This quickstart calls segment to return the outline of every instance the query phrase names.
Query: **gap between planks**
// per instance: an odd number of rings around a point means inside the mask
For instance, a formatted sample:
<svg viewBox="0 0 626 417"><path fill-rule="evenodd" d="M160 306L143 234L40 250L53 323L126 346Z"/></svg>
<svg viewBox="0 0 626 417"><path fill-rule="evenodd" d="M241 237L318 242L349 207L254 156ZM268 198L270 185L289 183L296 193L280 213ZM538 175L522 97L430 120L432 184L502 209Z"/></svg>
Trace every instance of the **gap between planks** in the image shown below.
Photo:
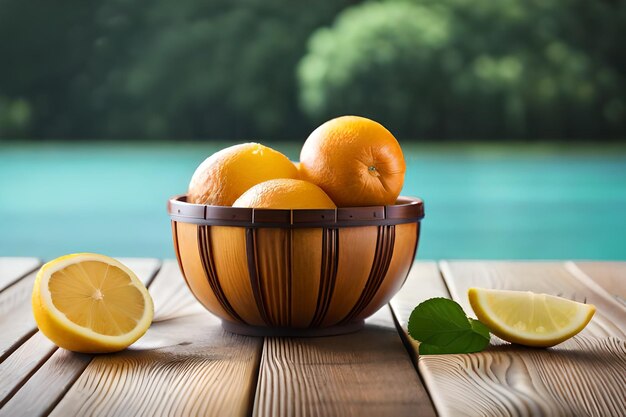
<svg viewBox="0 0 626 417"><path fill-rule="evenodd" d="M397 329L410 356L417 372L421 380L426 387L430 398L439 416L444 405L440 403L441 397L433 394L431 390L432 384L430 373L423 366L422 361L428 357L420 357L418 353L419 345L408 333L408 320L413 309L419 304L427 299L440 297L445 298L450 298L449 291L436 262L432 261L415 262L404 285L389 304Z"/></svg>
<svg viewBox="0 0 626 417"><path fill-rule="evenodd" d="M594 281L572 274L569 262L554 262L546 261L538 262L516 261L459 261L451 262L441 261L440 267L452 298L459 302L468 313L472 312L467 296L467 291L471 286L499 289L530 291L560 296L581 302L585 301L596 306L597 310L592 320L580 335L600 338L605 337L615 337L626 340L626 335L624 319L626 315L626 307L620 304Z"/></svg>
<svg viewBox="0 0 626 417"><path fill-rule="evenodd" d="M421 298L429 298L432 296L447 296L447 290L440 277L439 272L435 265L435 270L437 274L438 286L432 287L427 286L424 289L424 281L423 276L428 276L424 270L432 269L432 263L429 267L427 263L415 263L423 266L414 267L414 271L411 272L411 276L421 276L420 281L415 281L415 278L409 278L405 287L391 303L392 308L393 308L399 323L402 325L402 314L405 314L406 318L408 318L406 311L410 314L410 310L418 304L420 299L416 299L415 294L419 293ZM510 411L506 406L508 405L512 407L516 413L522 415L529 410L544 410L555 411L558 416L558 408L549 408L553 406L549 403L533 402L532 397L529 401L528 394L526 398L524 398L523 391L515 391L514 389L513 397L509 398L505 396L504 400L500 399L505 404L504 408L498 408L495 404L492 406L501 411L505 410ZM441 381L442 375L437 375L431 372L436 363L435 357L423 357L418 360L420 370L424 369L425 378L429 386L441 385ZM398 296L400 296L402 292L410 291L411 287L410 282L413 282L414 280L417 284L416 290L412 295L411 301L403 307L398 304ZM452 415L449 410L454 410L448 403L444 402L443 405L438 405L438 400L434 400L438 411L443 415ZM606 350L609 356L611 352L624 353L619 349L623 349L623 342L620 346L619 342L617 345L608 344ZM570 349L575 352L580 349L590 347L586 345L585 346L586 340L582 340L580 343ZM492 347L489 351L483 353L487 354L491 351L498 353L499 349L510 353L510 346L506 346L501 348ZM518 370L514 369L504 374L509 378L516 375ZM537 350L531 350L527 352L523 350L518 355L530 355ZM174 320L172 311L170 311L169 316L164 319L160 319L161 321ZM491 366L499 369L504 366L502 363L496 363ZM472 387L470 383L470 390L465 390L462 394L472 393ZM253 386L248 394L249 396L253 395L254 388ZM255 372L252 372L251 378L256 381ZM502 388L503 381L497 382L501 390ZM469 413L470 409L463 408L464 413ZM569 353L565 352L563 357L567 359ZM535 375L533 379L541 378L541 375ZM469 355L446 355L449 356L471 356ZM470 400L475 400L475 398L470 394ZM582 408L577 410L583 412L586 410ZM402 308L406 309L404 313L400 311ZM611 386L606 387L610 392ZM618 365L622 365L621 364L618 357ZM536 381L531 378L531 383ZM260 371L259 372L259 379L261 378ZM524 379L525 384L529 382ZM521 399L516 397L514 396L521 396ZM618 402L617 405L624 405ZM258 360L257 362L260 367L260 363ZM434 396L434 398L439 398L438 396ZM456 300L462 302L464 300ZM609 408L609 416L611 411ZM403 328L406 328L404 323ZM601 367L598 369L605 369ZM87 366L88 362L84 365ZM71 355L78 356L76 354ZM432 363L432 366L428 366ZM458 398L464 398L462 396ZM1 409L0 414L2 414Z"/></svg>
<svg viewBox="0 0 626 417"><path fill-rule="evenodd" d="M591 286L597 291L602 292L615 300L622 307L626 307L626 262L574 262L570 261L566 263L566 268L576 277L581 280L587 285Z"/></svg>

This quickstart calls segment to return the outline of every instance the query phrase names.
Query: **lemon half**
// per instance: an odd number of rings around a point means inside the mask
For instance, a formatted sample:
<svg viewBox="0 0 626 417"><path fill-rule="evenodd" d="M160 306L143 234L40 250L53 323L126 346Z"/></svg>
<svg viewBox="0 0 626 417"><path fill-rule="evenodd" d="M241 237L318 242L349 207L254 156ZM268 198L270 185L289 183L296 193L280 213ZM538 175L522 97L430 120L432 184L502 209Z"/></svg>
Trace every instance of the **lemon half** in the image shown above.
<svg viewBox="0 0 626 417"><path fill-rule="evenodd" d="M494 334L507 341L523 345L539 347L550 347L562 342L578 333L588 324L595 312L595 306L581 303L545 294L537 294L530 292L469 288L468 293L469 301L478 319L488 327Z"/></svg>
<svg viewBox="0 0 626 417"><path fill-rule="evenodd" d="M47 263L41 268L36 277L32 295L32 306L36 322L41 332L57 345L69 350L87 353L100 353L118 351L128 347L146 332L152 321L154 308L152 300L146 288L131 270L117 260L103 255L87 253L80 253L61 257Z"/></svg>

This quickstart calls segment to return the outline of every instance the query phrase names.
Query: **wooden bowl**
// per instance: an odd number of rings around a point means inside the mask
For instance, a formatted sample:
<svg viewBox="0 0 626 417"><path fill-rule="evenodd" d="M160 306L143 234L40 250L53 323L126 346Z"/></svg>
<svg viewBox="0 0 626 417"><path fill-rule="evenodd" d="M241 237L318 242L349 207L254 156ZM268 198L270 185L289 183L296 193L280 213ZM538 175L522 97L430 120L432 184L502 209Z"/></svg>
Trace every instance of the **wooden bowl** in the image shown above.
<svg viewBox="0 0 626 417"><path fill-rule="evenodd" d="M253 209L203 205L187 203L184 195L169 199L168 210L172 223L174 247L181 271L191 292L208 310L222 319L223 327L232 332L249 335L310 336L338 334L358 330L363 324L363 320L383 306L403 285L416 254L420 230L420 221L424 215L423 203L419 198L400 197L395 205L306 210Z"/></svg>

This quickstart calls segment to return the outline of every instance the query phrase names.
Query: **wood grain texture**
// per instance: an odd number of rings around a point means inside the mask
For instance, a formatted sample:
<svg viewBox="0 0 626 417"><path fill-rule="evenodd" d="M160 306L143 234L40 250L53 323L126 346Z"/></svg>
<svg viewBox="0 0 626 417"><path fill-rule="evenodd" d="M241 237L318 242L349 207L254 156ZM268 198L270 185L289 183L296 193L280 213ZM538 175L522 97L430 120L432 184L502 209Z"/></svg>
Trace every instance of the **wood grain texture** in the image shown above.
<svg viewBox="0 0 626 417"><path fill-rule="evenodd" d="M53 354L30 378L0 410L0 417L30 417L47 415L52 407L57 403L59 399L70 387L92 359L92 355L80 354L62 349L56 349Z"/></svg>
<svg viewBox="0 0 626 417"><path fill-rule="evenodd" d="M274 228L260 228L254 230L255 238L257 271L262 302L267 315L268 325L282 327L290 327L291 317L291 263L292 259L291 244L291 230Z"/></svg>
<svg viewBox="0 0 626 417"><path fill-rule="evenodd" d="M211 233L212 246L220 249L213 252L216 275L219 279L224 293L232 307L245 322L254 325L263 325L261 315L256 304L249 301L254 299L248 271L246 244L246 228L219 226L211 226Z"/></svg>
<svg viewBox="0 0 626 417"><path fill-rule="evenodd" d="M57 348L40 333L36 331L36 326L30 310L30 295L34 276L28 276L29 283L20 293L23 306L10 312L9 324L14 320L22 324L21 330L26 329L26 337L32 332L36 332L14 351L0 365L2 403L6 403L0 410L0 416L34 416L46 414L49 408L54 405L85 368L91 359L91 355L78 354ZM149 283L160 266L160 261L153 259L127 259L123 258L119 260L132 269L142 282ZM21 281L9 289L22 284Z"/></svg>
<svg viewBox="0 0 626 417"><path fill-rule="evenodd" d="M127 350L111 355L101 355L94 358L64 397L52 411L51 416L90 415L109 416L179 416L200 415L205 416L246 415L250 412L252 395L256 381L256 372L260 358L262 339L245 337L223 332L218 319L209 313L193 299L187 288L175 262L166 262L150 288L155 303L156 313L154 323L144 337Z"/></svg>
<svg viewBox="0 0 626 417"><path fill-rule="evenodd" d="M185 279L191 291L199 302L208 310L216 315L230 320L234 320L226 310L222 306L213 292L204 268L202 260L198 237L199 231L199 226L194 224L178 222L176 228L178 253L180 257L179 259Z"/></svg>
<svg viewBox="0 0 626 417"><path fill-rule="evenodd" d="M393 254L385 279L369 305L364 310L359 316L363 318L368 316L379 309L388 301L389 294L396 294L402 286L414 260L415 248L416 244L418 223L409 223L395 226L395 240Z"/></svg>
<svg viewBox="0 0 626 417"><path fill-rule="evenodd" d="M359 323L386 303L391 296L401 285L414 258L419 229L416 223L331 228L317 227L303 228L214 226L173 221L172 227L175 250L188 285L195 297L212 313L230 323L244 328L248 325L284 329L312 329ZM374 216L382 216L383 212L373 212Z"/></svg>
<svg viewBox="0 0 626 417"><path fill-rule="evenodd" d="M0 361L0 416L132 415L254 415L259 416L434 415L433 403L440 416L623 416L626 409L626 342L623 337L625 310L612 294L621 288L619 262L615 271L601 265L551 262L442 262L442 273L434 262L415 262L403 289L389 303L404 332L411 309L427 298L452 295L471 314L465 295L469 286L524 289L568 296L596 304L598 312L587 331L551 349L533 349L510 345L493 337L491 347L477 354L417 356L417 343L410 343L421 376L430 390L431 403L396 332L389 309L383 308L368 320L364 331L348 335L309 339L266 338L262 355L263 340L223 333L217 318L206 312L190 295L175 263L168 261L150 287L157 308L154 324L145 336L125 352L93 357L55 348L37 332L15 333L22 338L10 347ZM0 329L10 330L14 318L20 318L18 287L30 275L0 291L0 312L9 307L10 319L0 314ZM157 261L121 260L144 278L159 265ZM257 387L257 367L261 361Z"/></svg>
<svg viewBox="0 0 626 417"><path fill-rule="evenodd" d="M0 260L0 291L1 291L19 279L31 272L41 265L41 261L37 258L3 257Z"/></svg>
<svg viewBox="0 0 626 417"><path fill-rule="evenodd" d="M292 231L293 254L292 259L292 300L302 300L302 302L293 302L291 306L291 317L293 326L302 328L310 325L314 319L317 311L320 317L324 316L323 306L327 305L325 296L333 291L330 287L334 272L331 265L333 252L333 245L331 241L334 235L329 229L312 228L310 229L297 229ZM320 293L321 282L327 284ZM319 279L321 274L326 275ZM326 268L322 267L323 262Z"/></svg>
<svg viewBox="0 0 626 417"><path fill-rule="evenodd" d="M573 264L581 271L598 284L611 295L620 297L622 303L626 303L626 262L583 262L577 261Z"/></svg>
<svg viewBox="0 0 626 417"><path fill-rule="evenodd" d="M0 362L23 342L35 332L36 326L32 312L30 299L35 278L37 272L32 272L0 293Z"/></svg>
<svg viewBox="0 0 626 417"><path fill-rule="evenodd" d="M161 262L159 259L149 258L117 258L117 260L121 262L133 271L141 282L148 286L155 277L161 266Z"/></svg>
<svg viewBox="0 0 626 417"><path fill-rule="evenodd" d="M364 310L370 303L383 284L386 277L391 281L395 281L387 275L394 254L396 225L387 225L385 226L378 226L376 237L376 247L370 271L365 286L356 302L345 317L341 319L341 323L346 323L358 319L366 318L362 314ZM359 261L353 258L352 263L356 263ZM402 276L398 281L403 281L405 276ZM413 247L407 256L410 258Z"/></svg>
<svg viewBox="0 0 626 417"><path fill-rule="evenodd" d="M420 357L420 368L440 416L603 416L623 416L626 405L624 390L626 383L626 342L616 338L597 339L586 337L576 337L569 342L550 349L537 349L503 345L478 353L462 355L437 355Z"/></svg>
<svg viewBox="0 0 626 417"><path fill-rule="evenodd" d="M618 308L610 298L585 286L566 269L564 263L546 262L445 262L440 265L452 297L461 304L467 312L471 313L465 294L470 286L524 290L584 297L596 304L598 311L587 330L567 341L550 349L526 348L507 344L494 337L488 350L475 354L423 356L419 358L419 368L439 414L443 416L530 416L539 415L562 416L621 416L626 408L626 399L623 388L626 384L626 343L619 334L625 315L617 316Z"/></svg>
<svg viewBox="0 0 626 417"><path fill-rule="evenodd" d="M495 261L478 261L460 262L441 262L440 267L452 297L462 305L466 312L471 313L472 309L467 298L467 290L471 287L479 287L499 289L520 290L556 295L582 302L593 304L598 308L594 317L587 327L582 331L580 335L603 338L611 336L626 340L626 307L621 304L607 293L595 287L589 286L572 274L563 262L527 262Z"/></svg>
<svg viewBox="0 0 626 417"><path fill-rule="evenodd" d="M322 321L322 326L328 326L336 324L346 316L357 302L367 283L376 251L376 245L377 227L373 226L346 228L339 230L337 275L333 293L326 316Z"/></svg>
<svg viewBox="0 0 626 417"><path fill-rule="evenodd" d="M20 280L0 293L0 361L4 360L7 355L16 348L36 331L36 325L32 314L31 301L30 302L32 289L36 274L36 270ZM152 259L122 259L137 275L140 279L144 280L149 279L159 263L159 261Z"/></svg>
<svg viewBox="0 0 626 417"><path fill-rule="evenodd" d="M37 332L32 336L18 348L0 364L0 408L4 404L35 371L53 354L57 347L39 332Z"/></svg>
<svg viewBox="0 0 626 417"><path fill-rule="evenodd" d="M260 370L253 413L256 416L434 416L434 410L426 392L419 379L395 328L389 309L385 307L367 321L365 329L356 333L338 336L315 338L266 338Z"/></svg>

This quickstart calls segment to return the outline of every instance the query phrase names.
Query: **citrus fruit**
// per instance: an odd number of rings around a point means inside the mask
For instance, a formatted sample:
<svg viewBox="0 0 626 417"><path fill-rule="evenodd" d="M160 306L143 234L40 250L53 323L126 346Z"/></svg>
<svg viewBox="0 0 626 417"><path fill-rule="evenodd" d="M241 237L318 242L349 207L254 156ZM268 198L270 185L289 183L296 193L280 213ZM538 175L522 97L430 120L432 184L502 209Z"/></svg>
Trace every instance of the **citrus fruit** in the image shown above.
<svg viewBox="0 0 626 417"><path fill-rule="evenodd" d="M245 143L226 148L213 154L198 166L190 181L188 192L188 201L192 203L213 205L230 206L242 194L251 187L266 180L278 178L297 178L298 172L293 163L283 154L263 145L256 143Z"/></svg>
<svg viewBox="0 0 626 417"><path fill-rule="evenodd" d="M300 162L298 161L292 161L292 162L298 171L300 170Z"/></svg>
<svg viewBox="0 0 626 417"><path fill-rule="evenodd" d="M331 120L321 125L310 134L302 148L300 156L300 170L301 178L320 186L339 207L352 206L386 205L394 204L402 189L406 167L401 147L393 135L379 123L363 117L353 116L343 116Z"/></svg>
<svg viewBox="0 0 626 417"><path fill-rule="evenodd" d="M87 353L98 353L118 351L128 347L146 332L153 318L153 303L147 289L131 270L117 260L98 254L80 253L60 257L43 265L36 277L32 295L32 306L36 322L42 333L59 346L69 350Z"/></svg>
<svg viewBox="0 0 626 417"><path fill-rule="evenodd" d="M232 206L237 207L266 208L281 209L333 209L337 207L330 198L321 188L307 181L292 179L275 179L263 182L252 187L240 196Z"/></svg>
<svg viewBox="0 0 626 417"><path fill-rule="evenodd" d="M529 292L470 288L468 294L470 303L478 319L488 327L494 334L507 341L523 345L539 347L550 347L562 342L578 333L588 324L595 312L595 306L581 303L554 296Z"/></svg>

